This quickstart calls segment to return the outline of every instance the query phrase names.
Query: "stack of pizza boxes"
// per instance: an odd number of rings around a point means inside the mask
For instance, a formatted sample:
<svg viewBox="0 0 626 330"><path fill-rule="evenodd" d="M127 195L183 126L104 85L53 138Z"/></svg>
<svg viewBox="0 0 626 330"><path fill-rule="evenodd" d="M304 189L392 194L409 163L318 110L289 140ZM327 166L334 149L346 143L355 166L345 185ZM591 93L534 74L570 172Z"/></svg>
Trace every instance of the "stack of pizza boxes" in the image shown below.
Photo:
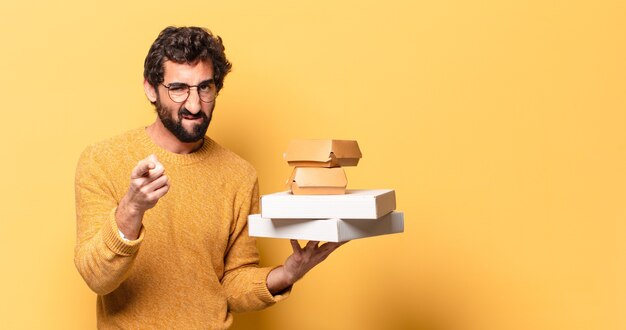
<svg viewBox="0 0 626 330"><path fill-rule="evenodd" d="M248 217L249 231L250 236L336 242L387 234L404 232L404 214L395 210L396 204L395 191L390 189L373 189L347 190L347 178L343 167L357 165L362 156L357 141L351 140L292 140L284 154L284 158L293 169L287 184L289 190L267 195L261 197L261 214L253 214Z"/></svg>

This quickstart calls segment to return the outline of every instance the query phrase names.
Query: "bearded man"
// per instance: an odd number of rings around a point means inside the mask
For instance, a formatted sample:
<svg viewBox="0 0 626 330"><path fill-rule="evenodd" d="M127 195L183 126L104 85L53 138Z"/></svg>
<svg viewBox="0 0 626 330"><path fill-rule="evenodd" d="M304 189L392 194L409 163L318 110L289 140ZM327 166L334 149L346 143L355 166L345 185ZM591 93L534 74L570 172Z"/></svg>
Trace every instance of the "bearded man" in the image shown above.
<svg viewBox="0 0 626 330"><path fill-rule="evenodd" d="M168 27L161 32L150 48L144 64L144 88L147 98L156 108L157 117L151 125L133 130L88 147L81 155L76 172L77 242L75 252L75 265L87 284L97 295L97 328L145 329L150 328L183 329L226 329L232 324L232 312L259 310L287 297L294 283L336 249L341 244L310 242L304 247L292 240L293 254L287 258L284 264L276 267L259 267L259 256L254 239L247 234L247 215L258 212L259 190L256 172L250 164L205 135L211 121L217 97L232 66L225 56L222 40L205 29L196 27Z"/></svg>

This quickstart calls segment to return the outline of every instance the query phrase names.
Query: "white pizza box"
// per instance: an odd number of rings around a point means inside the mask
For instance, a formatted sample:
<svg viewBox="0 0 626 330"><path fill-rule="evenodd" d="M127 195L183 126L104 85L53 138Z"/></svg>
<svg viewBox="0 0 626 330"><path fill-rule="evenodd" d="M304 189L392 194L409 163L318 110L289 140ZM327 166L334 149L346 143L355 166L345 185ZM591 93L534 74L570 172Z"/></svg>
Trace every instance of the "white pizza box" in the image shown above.
<svg viewBox="0 0 626 330"><path fill-rule="evenodd" d="M253 214L248 216L249 236L257 237L309 240L316 241L339 242L375 236L398 233L404 232L404 213L394 211L378 219L339 219L335 218L327 219L272 219L262 218L260 214Z"/></svg>
<svg viewBox="0 0 626 330"><path fill-rule="evenodd" d="M262 218L279 219L327 219L331 218L344 219L377 219L396 209L395 191L390 189L364 190L346 190L346 194L334 195L294 195L287 191L263 195L260 200Z"/></svg>

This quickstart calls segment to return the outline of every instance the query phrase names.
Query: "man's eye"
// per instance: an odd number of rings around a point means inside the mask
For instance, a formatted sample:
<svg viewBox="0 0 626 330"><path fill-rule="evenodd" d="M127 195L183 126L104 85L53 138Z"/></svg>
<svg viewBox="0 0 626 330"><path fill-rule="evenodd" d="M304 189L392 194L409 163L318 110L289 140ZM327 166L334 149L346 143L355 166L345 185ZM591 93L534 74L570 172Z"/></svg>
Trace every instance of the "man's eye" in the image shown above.
<svg viewBox="0 0 626 330"><path fill-rule="evenodd" d="M204 83L198 86L198 88L199 90L204 91L209 91L213 89L214 84L212 83Z"/></svg>
<svg viewBox="0 0 626 330"><path fill-rule="evenodd" d="M170 91L179 93L182 92L186 92L187 88L186 86L174 85L169 87Z"/></svg>

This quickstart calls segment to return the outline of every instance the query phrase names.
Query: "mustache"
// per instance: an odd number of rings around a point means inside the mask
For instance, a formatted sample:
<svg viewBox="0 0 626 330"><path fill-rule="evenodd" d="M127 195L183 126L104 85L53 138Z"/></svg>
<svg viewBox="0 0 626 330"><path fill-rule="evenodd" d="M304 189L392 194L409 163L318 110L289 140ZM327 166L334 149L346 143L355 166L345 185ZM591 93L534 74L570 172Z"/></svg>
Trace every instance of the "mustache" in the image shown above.
<svg viewBox="0 0 626 330"><path fill-rule="evenodd" d="M208 119L205 113L201 111L197 112L199 113L194 114L190 112L185 108L183 108L179 111L178 115L179 119L182 119L183 116L186 116L191 117L195 119L198 118L202 118L206 120L208 120Z"/></svg>

